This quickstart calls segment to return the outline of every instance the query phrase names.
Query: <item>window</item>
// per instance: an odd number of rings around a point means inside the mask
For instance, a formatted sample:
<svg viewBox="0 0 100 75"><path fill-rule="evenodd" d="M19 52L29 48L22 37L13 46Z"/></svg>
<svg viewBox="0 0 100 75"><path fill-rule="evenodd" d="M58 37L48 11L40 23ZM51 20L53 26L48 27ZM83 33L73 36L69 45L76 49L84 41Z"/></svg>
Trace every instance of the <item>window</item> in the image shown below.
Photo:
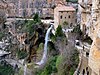
<svg viewBox="0 0 100 75"><path fill-rule="evenodd" d="M69 17L70 19L70 14Z"/></svg>
<svg viewBox="0 0 100 75"><path fill-rule="evenodd" d="M89 57L89 53L87 51L86 53L86 57Z"/></svg>
<svg viewBox="0 0 100 75"><path fill-rule="evenodd" d="M72 27L73 23L70 23L70 27Z"/></svg>
<svg viewBox="0 0 100 75"><path fill-rule="evenodd" d="M62 20L62 15L60 17Z"/></svg>
<svg viewBox="0 0 100 75"><path fill-rule="evenodd" d="M85 69L83 69L82 75L86 74L85 73Z"/></svg>

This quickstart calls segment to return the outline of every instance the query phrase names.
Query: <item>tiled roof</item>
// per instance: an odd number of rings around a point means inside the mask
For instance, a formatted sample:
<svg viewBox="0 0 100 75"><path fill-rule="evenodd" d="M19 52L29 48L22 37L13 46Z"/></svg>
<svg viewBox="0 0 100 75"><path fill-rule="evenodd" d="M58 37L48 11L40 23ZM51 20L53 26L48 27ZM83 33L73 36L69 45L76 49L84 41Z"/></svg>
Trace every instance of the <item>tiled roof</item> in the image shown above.
<svg viewBox="0 0 100 75"><path fill-rule="evenodd" d="M59 4L55 9L57 9L59 11L76 11L75 8L74 8L71 6L67 6Z"/></svg>

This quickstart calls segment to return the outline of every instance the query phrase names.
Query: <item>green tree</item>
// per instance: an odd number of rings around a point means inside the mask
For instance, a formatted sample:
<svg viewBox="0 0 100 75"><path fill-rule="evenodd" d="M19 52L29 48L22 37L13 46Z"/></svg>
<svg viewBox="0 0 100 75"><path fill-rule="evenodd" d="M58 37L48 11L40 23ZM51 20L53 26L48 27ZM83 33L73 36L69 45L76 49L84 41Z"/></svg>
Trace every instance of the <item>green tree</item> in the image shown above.
<svg viewBox="0 0 100 75"><path fill-rule="evenodd" d="M30 35L34 33L35 29L34 27L36 27L36 26L41 24L41 22L40 18L37 13L36 13L33 18L33 20L28 20L25 24L25 25L22 30L23 31L30 33L28 34Z"/></svg>
<svg viewBox="0 0 100 75"><path fill-rule="evenodd" d="M41 21L39 15L36 13L33 18L35 22L36 23L40 23Z"/></svg>
<svg viewBox="0 0 100 75"><path fill-rule="evenodd" d="M58 25L57 29L56 30L55 35L56 37L60 37L64 36L64 33L63 33L61 25Z"/></svg>

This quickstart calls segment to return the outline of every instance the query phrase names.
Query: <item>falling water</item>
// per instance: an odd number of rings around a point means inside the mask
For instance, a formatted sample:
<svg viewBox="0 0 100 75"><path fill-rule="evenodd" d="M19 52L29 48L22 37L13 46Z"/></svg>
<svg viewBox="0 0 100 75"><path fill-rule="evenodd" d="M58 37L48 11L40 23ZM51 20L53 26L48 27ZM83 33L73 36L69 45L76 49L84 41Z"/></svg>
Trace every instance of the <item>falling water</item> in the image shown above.
<svg viewBox="0 0 100 75"><path fill-rule="evenodd" d="M44 64L46 62L47 58L47 49L48 39L50 31L53 27L53 26L52 24L48 30L47 30L45 38L44 51L43 56L40 62L36 63L38 65Z"/></svg>
<svg viewBox="0 0 100 75"><path fill-rule="evenodd" d="M27 67L27 65L25 63L24 70L24 75L26 75Z"/></svg>

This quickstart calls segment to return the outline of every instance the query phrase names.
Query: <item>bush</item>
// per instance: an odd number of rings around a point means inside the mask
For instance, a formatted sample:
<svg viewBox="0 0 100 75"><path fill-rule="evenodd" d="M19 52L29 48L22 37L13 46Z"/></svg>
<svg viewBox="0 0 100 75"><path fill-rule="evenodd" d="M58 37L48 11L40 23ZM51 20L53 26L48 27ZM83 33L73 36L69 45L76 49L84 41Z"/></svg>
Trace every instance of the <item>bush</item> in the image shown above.
<svg viewBox="0 0 100 75"><path fill-rule="evenodd" d="M63 56L63 54L59 56L58 57L56 62L56 66L58 71L58 74L56 75L73 75L73 74L77 67L79 62L79 58L78 51L75 49L72 54L73 55L69 57L69 58L65 56L65 53Z"/></svg>
<svg viewBox="0 0 100 75"><path fill-rule="evenodd" d="M4 36L4 33L0 32L0 42Z"/></svg>
<svg viewBox="0 0 100 75"><path fill-rule="evenodd" d="M65 61L67 61L63 59L65 58L61 55L59 56L58 57L56 63L57 71L58 69L58 74L56 75L68 75L66 74L67 70L67 65L64 64Z"/></svg>
<svg viewBox="0 0 100 75"><path fill-rule="evenodd" d="M74 74L74 70L75 69L71 68L69 74L69 75L73 75Z"/></svg>
<svg viewBox="0 0 100 75"><path fill-rule="evenodd" d="M56 28L55 36L58 37L63 37L64 35L64 33L63 33L61 25L58 25L57 30Z"/></svg>
<svg viewBox="0 0 100 75"><path fill-rule="evenodd" d="M86 37L83 41L84 42L86 42L91 45L93 41L87 34Z"/></svg>
<svg viewBox="0 0 100 75"><path fill-rule="evenodd" d="M32 34L35 30L34 29L36 28L33 28L41 23L41 21L38 15L39 14L35 14L33 18L33 20L29 20L25 22L25 26L23 27L22 31L29 32L29 35L33 35Z"/></svg>
<svg viewBox="0 0 100 75"><path fill-rule="evenodd" d="M33 18L35 23L41 23L41 21L38 14L36 13Z"/></svg>
<svg viewBox="0 0 100 75"><path fill-rule="evenodd" d="M43 70L36 72L36 75L51 75L52 73L56 73L57 71L56 64L57 56L51 56L48 60L47 64L46 65Z"/></svg>
<svg viewBox="0 0 100 75"><path fill-rule="evenodd" d="M17 57L20 59L25 59L23 58L27 57L28 54L26 54L28 53L22 50L18 50L17 53Z"/></svg>
<svg viewBox="0 0 100 75"><path fill-rule="evenodd" d="M67 26L68 24L69 23L65 21L64 20L63 25Z"/></svg>
<svg viewBox="0 0 100 75"><path fill-rule="evenodd" d="M80 25L78 25L74 27L73 32L75 33L82 34L82 31L80 29Z"/></svg>
<svg viewBox="0 0 100 75"><path fill-rule="evenodd" d="M56 67L57 67L62 63L63 59L62 55L58 56L56 63Z"/></svg>
<svg viewBox="0 0 100 75"><path fill-rule="evenodd" d="M0 75L14 75L14 71L12 66L8 64L4 64L6 65L0 65Z"/></svg>
<svg viewBox="0 0 100 75"><path fill-rule="evenodd" d="M53 56L55 57L51 56L53 57L49 58L48 62L45 68L44 67L44 71L40 74L43 75L51 75L51 73L56 73L57 72L56 63L57 56Z"/></svg>
<svg viewBox="0 0 100 75"><path fill-rule="evenodd" d="M79 53L76 48L75 50L74 48L73 54L71 58L72 61L74 61L73 64L74 66L72 67L77 68L79 61Z"/></svg>

